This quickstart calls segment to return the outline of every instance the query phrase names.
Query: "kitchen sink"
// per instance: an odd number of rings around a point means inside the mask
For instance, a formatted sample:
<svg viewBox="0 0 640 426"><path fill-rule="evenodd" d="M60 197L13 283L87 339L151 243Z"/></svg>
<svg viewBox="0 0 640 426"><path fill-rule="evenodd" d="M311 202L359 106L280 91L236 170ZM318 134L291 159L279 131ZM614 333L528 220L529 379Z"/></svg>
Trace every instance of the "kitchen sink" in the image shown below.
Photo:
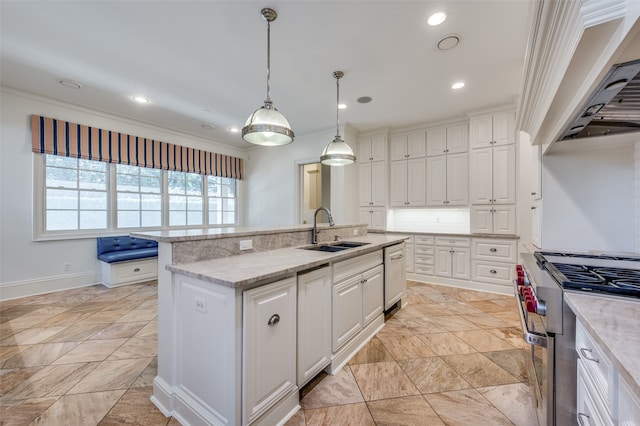
<svg viewBox="0 0 640 426"><path fill-rule="evenodd" d="M329 244L315 245L306 247L302 247L302 249L309 250L327 252L337 252L365 245L370 243L355 242L343 241L345 242L340 242L333 244Z"/></svg>

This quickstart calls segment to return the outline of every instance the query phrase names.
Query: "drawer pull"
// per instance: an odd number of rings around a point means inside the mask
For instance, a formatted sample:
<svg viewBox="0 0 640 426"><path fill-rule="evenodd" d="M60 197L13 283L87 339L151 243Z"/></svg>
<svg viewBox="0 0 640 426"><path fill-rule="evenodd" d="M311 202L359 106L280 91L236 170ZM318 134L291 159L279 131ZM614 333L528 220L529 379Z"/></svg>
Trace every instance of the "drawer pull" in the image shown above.
<svg viewBox="0 0 640 426"><path fill-rule="evenodd" d="M497 249L492 247L489 251L493 253L496 253L497 251Z"/></svg>
<svg viewBox="0 0 640 426"><path fill-rule="evenodd" d="M280 316L277 314L273 314L275 315L272 315L268 322L268 325L271 326L275 325L276 324L280 321Z"/></svg>
<svg viewBox="0 0 640 426"><path fill-rule="evenodd" d="M140 268L136 268L135 267L134 272L140 272Z"/></svg>
<svg viewBox="0 0 640 426"><path fill-rule="evenodd" d="M577 418L578 416L578 421L580 425L581 426L585 426L585 424L590 424L583 421L583 417L587 419L590 419L590 417L588 414L579 412Z"/></svg>
<svg viewBox="0 0 640 426"><path fill-rule="evenodd" d="M492 274L497 274L497 271L495 269L491 269L489 272Z"/></svg>
<svg viewBox="0 0 640 426"><path fill-rule="evenodd" d="M400 255L390 257L390 260L399 260L403 258L404 257L401 253Z"/></svg>
<svg viewBox="0 0 640 426"><path fill-rule="evenodd" d="M584 359L598 363L599 363L599 359L591 357L592 351L591 349L584 348L580 348L580 353Z"/></svg>

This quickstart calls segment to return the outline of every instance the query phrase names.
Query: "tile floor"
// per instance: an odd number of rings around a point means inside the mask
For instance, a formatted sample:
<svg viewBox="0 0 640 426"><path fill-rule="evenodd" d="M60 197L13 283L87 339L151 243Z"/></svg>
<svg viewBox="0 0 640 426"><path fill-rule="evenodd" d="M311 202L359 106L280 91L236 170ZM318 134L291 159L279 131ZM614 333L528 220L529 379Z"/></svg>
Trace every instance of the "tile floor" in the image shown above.
<svg viewBox="0 0 640 426"><path fill-rule="evenodd" d="M287 425L533 425L534 417L524 363L525 355L515 304L511 297L446 287L408 282L407 307L389 316L386 326L335 376L322 374L301 390L302 408ZM0 303L0 425L154 425L180 425L176 420L164 417L150 401L153 379L156 373L157 325L156 282L109 289L99 285Z"/></svg>

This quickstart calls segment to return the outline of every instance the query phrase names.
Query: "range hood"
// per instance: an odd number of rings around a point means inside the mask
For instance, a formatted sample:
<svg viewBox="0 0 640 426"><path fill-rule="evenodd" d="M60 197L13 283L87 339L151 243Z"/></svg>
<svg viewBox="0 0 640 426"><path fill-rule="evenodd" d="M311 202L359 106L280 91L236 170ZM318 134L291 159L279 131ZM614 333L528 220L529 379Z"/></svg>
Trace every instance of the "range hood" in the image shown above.
<svg viewBox="0 0 640 426"><path fill-rule="evenodd" d="M558 141L581 138L594 137L632 132L640 132L640 59L613 66L599 85L561 135Z"/></svg>

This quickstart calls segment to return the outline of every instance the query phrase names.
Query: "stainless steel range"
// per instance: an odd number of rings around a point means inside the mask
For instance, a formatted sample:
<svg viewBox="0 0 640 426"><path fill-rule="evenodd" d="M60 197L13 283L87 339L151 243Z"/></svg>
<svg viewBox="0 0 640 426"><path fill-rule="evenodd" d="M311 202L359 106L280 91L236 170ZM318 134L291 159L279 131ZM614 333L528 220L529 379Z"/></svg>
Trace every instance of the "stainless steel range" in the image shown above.
<svg viewBox="0 0 640 426"><path fill-rule="evenodd" d="M523 265L516 265L517 278L514 283L525 340L532 347L528 365L530 378L536 394L538 423L542 425L574 425L578 423L576 413L576 380L577 354L575 350L575 316L563 299L566 291L586 292L601 297L625 297L640 298L640 257L603 255L599 254L552 252L543 251L532 254L522 254Z"/></svg>

